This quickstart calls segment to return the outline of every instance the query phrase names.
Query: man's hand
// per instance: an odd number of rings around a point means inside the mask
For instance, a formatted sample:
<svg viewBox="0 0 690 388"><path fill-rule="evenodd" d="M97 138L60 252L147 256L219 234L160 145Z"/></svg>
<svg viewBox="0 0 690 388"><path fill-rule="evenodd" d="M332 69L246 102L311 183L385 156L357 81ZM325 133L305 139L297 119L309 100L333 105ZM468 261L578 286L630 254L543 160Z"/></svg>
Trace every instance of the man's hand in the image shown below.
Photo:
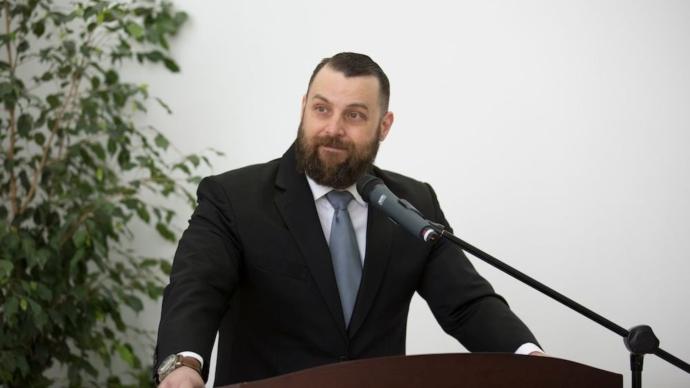
<svg viewBox="0 0 690 388"><path fill-rule="evenodd" d="M159 388L204 388L205 386L203 380L197 371L189 367L181 366L173 371L160 382Z"/></svg>

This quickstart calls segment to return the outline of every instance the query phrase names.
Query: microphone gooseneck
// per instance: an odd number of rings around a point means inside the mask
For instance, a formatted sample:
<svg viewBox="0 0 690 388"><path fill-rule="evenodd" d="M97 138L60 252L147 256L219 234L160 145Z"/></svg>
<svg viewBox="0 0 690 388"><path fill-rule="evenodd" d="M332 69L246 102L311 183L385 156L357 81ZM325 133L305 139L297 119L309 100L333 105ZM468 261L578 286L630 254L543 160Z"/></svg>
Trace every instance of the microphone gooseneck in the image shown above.
<svg viewBox="0 0 690 388"><path fill-rule="evenodd" d="M384 183L381 179L365 173L357 182L356 186L359 193L366 202L375 207L380 209L393 221L415 236L426 242L437 240L440 236L432 222L425 219L421 213L412 205L408 201L398 198Z"/></svg>

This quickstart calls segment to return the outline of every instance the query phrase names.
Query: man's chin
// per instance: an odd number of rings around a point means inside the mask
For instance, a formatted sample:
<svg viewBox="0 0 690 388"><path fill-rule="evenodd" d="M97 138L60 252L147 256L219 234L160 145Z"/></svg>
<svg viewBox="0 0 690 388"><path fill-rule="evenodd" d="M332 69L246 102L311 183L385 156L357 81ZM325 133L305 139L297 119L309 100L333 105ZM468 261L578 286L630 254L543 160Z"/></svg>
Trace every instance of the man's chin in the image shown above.
<svg viewBox="0 0 690 388"><path fill-rule="evenodd" d="M318 153L320 162L328 168L334 168L338 166L347 161L348 155L349 155L347 151L341 149L337 150L320 147Z"/></svg>

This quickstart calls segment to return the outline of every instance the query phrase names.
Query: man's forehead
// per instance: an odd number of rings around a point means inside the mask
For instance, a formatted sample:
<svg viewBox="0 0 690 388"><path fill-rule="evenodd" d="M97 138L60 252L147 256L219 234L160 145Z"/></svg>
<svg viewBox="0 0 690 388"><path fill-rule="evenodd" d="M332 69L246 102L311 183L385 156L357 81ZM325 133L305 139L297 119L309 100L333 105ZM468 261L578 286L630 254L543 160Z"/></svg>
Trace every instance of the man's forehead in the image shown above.
<svg viewBox="0 0 690 388"><path fill-rule="evenodd" d="M343 73L326 66L325 66L316 75L309 89L308 99L313 100L314 98L325 99L331 102L364 103L368 105L377 103L379 94L379 80L373 75L354 76L348 77Z"/></svg>

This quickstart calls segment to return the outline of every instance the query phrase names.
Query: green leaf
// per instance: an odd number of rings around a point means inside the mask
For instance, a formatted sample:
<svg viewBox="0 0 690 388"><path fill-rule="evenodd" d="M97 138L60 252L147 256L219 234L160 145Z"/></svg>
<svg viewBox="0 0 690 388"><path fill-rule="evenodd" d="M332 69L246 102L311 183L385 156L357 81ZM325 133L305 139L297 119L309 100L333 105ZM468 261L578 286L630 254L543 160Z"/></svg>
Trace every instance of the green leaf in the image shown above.
<svg viewBox="0 0 690 388"><path fill-rule="evenodd" d="M44 248L40 248L36 253L35 257L38 265L41 270L43 269L50 258L51 254L49 250Z"/></svg>
<svg viewBox="0 0 690 388"><path fill-rule="evenodd" d="M118 82L119 78L119 77L118 73L113 70L108 70L105 75L105 81L108 86L111 86Z"/></svg>
<svg viewBox="0 0 690 388"><path fill-rule="evenodd" d="M138 312L139 312L144 309L143 308L143 304L141 300L135 296L131 295L124 295L123 298L126 305L130 307L133 311Z"/></svg>
<svg viewBox="0 0 690 388"><path fill-rule="evenodd" d="M189 174L188 175L192 173L191 171L185 164L181 163L178 163L173 166L173 169L177 169L181 170L187 174Z"/></svg>
<svg viewBox="0 0 690 388"><path fill-rule="evenodd" d="M20 307L22 311L26 311L28 308L28 302L25 298L21 298L19 304Z"/></svg>
<svg viewBox="0 0 690 388"><path fill-rule="evenodd" d="M126 28L127 32L135 38L135 39L140 40L143 38L144 34L144 29L138 24L134 22L131 21L127 23Z"/></svg>
<svg viewBox="0 0 690 388"><path fill-rule="evenodd" d="M200 160L199 156L195 155L190 155L186 158L194 165L195 168L199 166L200 162Z"/></svg>
<svg viewBox="0 0 690 388"><path fill-rule="evenodd" d="M36 37L41 37L45 31L45 23L42 21L44 20L40 20L38 21L32 25L32 31Z"/></svg>
<svg viewBox="0 0 690 388"><path fill-rule="evenodd" d="M154 300L158 298L162 295L163 291L163 287L151 282L147 282L147 292L150 298L154 299Z"/></svg>
<svg viewBox="0 0 690 388"><path fill-rule="evenodd" d="M176 238L174 233L164 224L160 222L156 224L156 228L159 234L165 239L172 242L176 242Z"/></svg>
<svg viewBox="0 0 690 388"><path fill-rule="evenodd" d="M58 68L57 74L59 78L64 79L71 75L72 71L72 67L69 63L65 65Z"/></svg>
<svg viewBox="0 0 690 388"><path fill-rule="evenodd" d="M28 41L24 40L18 45L16 49L17 53L21 53L28 50L29 49L29 45Z"/></svg>
<svg viewBox="0 0 690 388"><path fill-rule="evenodd" d="M157 50L155 50L145 54L146 58L153 62L158 62L165 59L165 57L163 53Z"/></svg>
<svg viewBox="0 0 690 388"><path fill-rule="evenodd" d="M115 91L112 93L113 99L118 107L124 107L128 97L127 95L119 91Z"/></svg>
<svg viewBox="0 0 690 388"><path fill-rule="evenodd" d="M20 354L21 355L17 355L15 362L20 372L23 377L27 376L29 373L29 366L25 356Z"/></svg>
<svg viewBox="0 0 690 388"><path fill-rule="evenodd" d="M132 351L131 347L130 347L126 345L118 344L116 348L117 351L121 359L127 363L130 367L134 367L135 363L135 357Z"/></svg>
<svg viewBox="0 0 690 388"><path fill-rule="evenodd" d="M172 270L172 266L170 262L163 260L161 260L160 265L161 270L164 274L169 276L170 275Z"/></svg>
<svg viewBox="0 0 690 388"><path fill-rule="evenodd" d="M164 58L163 61L166 68L172 72L176 73L180 71L180 69L176 62L173 60L169 58Z"/></svg>
<svg viewBox="0 0 690 388"><path fill-rule="evenodd" d="M76 273L80 264L83 260L83 259L86 255L86 251L83 247L79 247L81 248L78 248L74 255L70 260L70 267L69 269L71 273Z"/></svg>
<svg viewBox="0 0 690 388"><path fill-rule="evenodd" d="M156 96L156 100L159 104L168 114L172 114L172 110L170 108L164 101L157 97Z"/></svg>
<svg viewBox="0 0 690 388"><path fill-rule="evenodd" d="M128 209L135 210L139 206L140 202L140 201L134 198L126 198L121 201Z"/></svg>
<svg viewBox="0 0 690 388"><path fill-rule="evenodd" d="M105 150L101 144L99 143L94 143L90 145L91 149L97 157L101 160L105 160L106 156Z"/></svg>
<svg viewBox="0 0 690 388"><path fill-rule="evenodd" d="M0 85L0 97L4 96L13 92L14 89L12 83L8 82L1 82Z"/></svg>
<svg viewBox="0 0 690 388"><path fill-rule="evenodd" d="M51 290L43 284L38 282L36 292L40 299L45 300L43 301L48 301L52 300L53 295Z"/></svg>
<svg viewBox="0 0 690 388"><path fill-rule="evenodd" d="M166 151L169 145L169 141L161 134L157 134L154 141L156 145L157 146L162 149Z"/></svg>
<svg viewBox="0 0 690 388"><path fill-rule="evenodd" d="M13 263L11 261L7 260L0 260L0 279L11 277L10 276L14 267Z"/></svg>
<svg viewBox="0 0 690 388"><path fill-rule="evenodd" d="M39 132L34 135L34 141L39 145L43 146L43 143L44 145L46 139L44 134L40 132Z"/></svg>
<svg viewBox="0 0 690 388"><path fill-rule="evenodd" d="M50 107L54 109L60 105L61 99L59 94L51 94L46 97L46 101L47 101Z"/></svg>
<svg viewBox="0 0 690 388"><path fill-rule="evenodd" d="M44 328L48 321L48 317L44 310L39 304L32 300L29 301L31 308L32 314L35 326L40 330Z"/></svg>
<svg viewBox="0 0 690 388"><path fill-rule="evenodd" d="M88 238L88 232L82 228L80 228L75 232L73 237L72 238L72 239L74 243L77 248L85 246L87 242Z"/></svg>
<svg viewBox="0 0 690 388"><path fill-rule="evenodd" d="M92 89L96 90L97 89L100 87L100 78L93 76L90 81L91 83Z"/></svg>
<svg viewBox="0 0 690 388"><path fill-rule="evenodd" d="M41 77L40 79L43 81L50 81L52 78L53 80L53 73L49 71L46 71Z"/></svg>
<svg viewBox="0 0 690 388"><path fill-rule="evenodd" d="M137 207L136 210L137 214L141 220L147 223L151 222L150 221L150 214L147 210L145 206L141 206Z"/></svg>
<svg viewBox="0 0 690 388"><path fill-rule="evenodd" d="M146 258L139 262L140 267L144 268L156 266L159 263L159 259L153 258Z"/></svg>
<svg viewBox="0 0 690 388"><path fill-rule="evenodd" d="M19 116L17 123L17 128L19 135L26 138L33 127L33 117L28 113L24 113Z"/></svg>
<svg viewBox="0 0 690 388"><path fill-rule="evenodd" d="M26 238L22 238L22 253L27 257L33 257L36 251L35 242L29 237L24 237Z"/></svg>
<svg viewBox="0 0 690 388"><path fill-rule="evenodd" d="M63 47L64 47L66 51L68 56L71 57L75 55L76 53L76 43L72 40L65 40L63 43Z"/></svg>
<svg viewBox="0 0 690 388"><path fill-rule="evenodd" d="M107 150L109 155L114 155L117 150L117 142L112 137L108 139L107 144Z"/></svg>
<svg viewBox="0 0 690 388"><path fill-rule="evenodd" d="M18 303L17 298L13 297L9 297L5 304L3 305L4 311L4 316L3 318L5 323L9 323L14 317L16 314L18 310Z"/></svg>
<svg viewBox="0 0 690 388"><path fill-rule="evenodd" d="M44 248L39 248L41 249L36 250L30 255L27 256L28 269L37 266L41 269L44 267L50 256L50 251Z"/></svg>

